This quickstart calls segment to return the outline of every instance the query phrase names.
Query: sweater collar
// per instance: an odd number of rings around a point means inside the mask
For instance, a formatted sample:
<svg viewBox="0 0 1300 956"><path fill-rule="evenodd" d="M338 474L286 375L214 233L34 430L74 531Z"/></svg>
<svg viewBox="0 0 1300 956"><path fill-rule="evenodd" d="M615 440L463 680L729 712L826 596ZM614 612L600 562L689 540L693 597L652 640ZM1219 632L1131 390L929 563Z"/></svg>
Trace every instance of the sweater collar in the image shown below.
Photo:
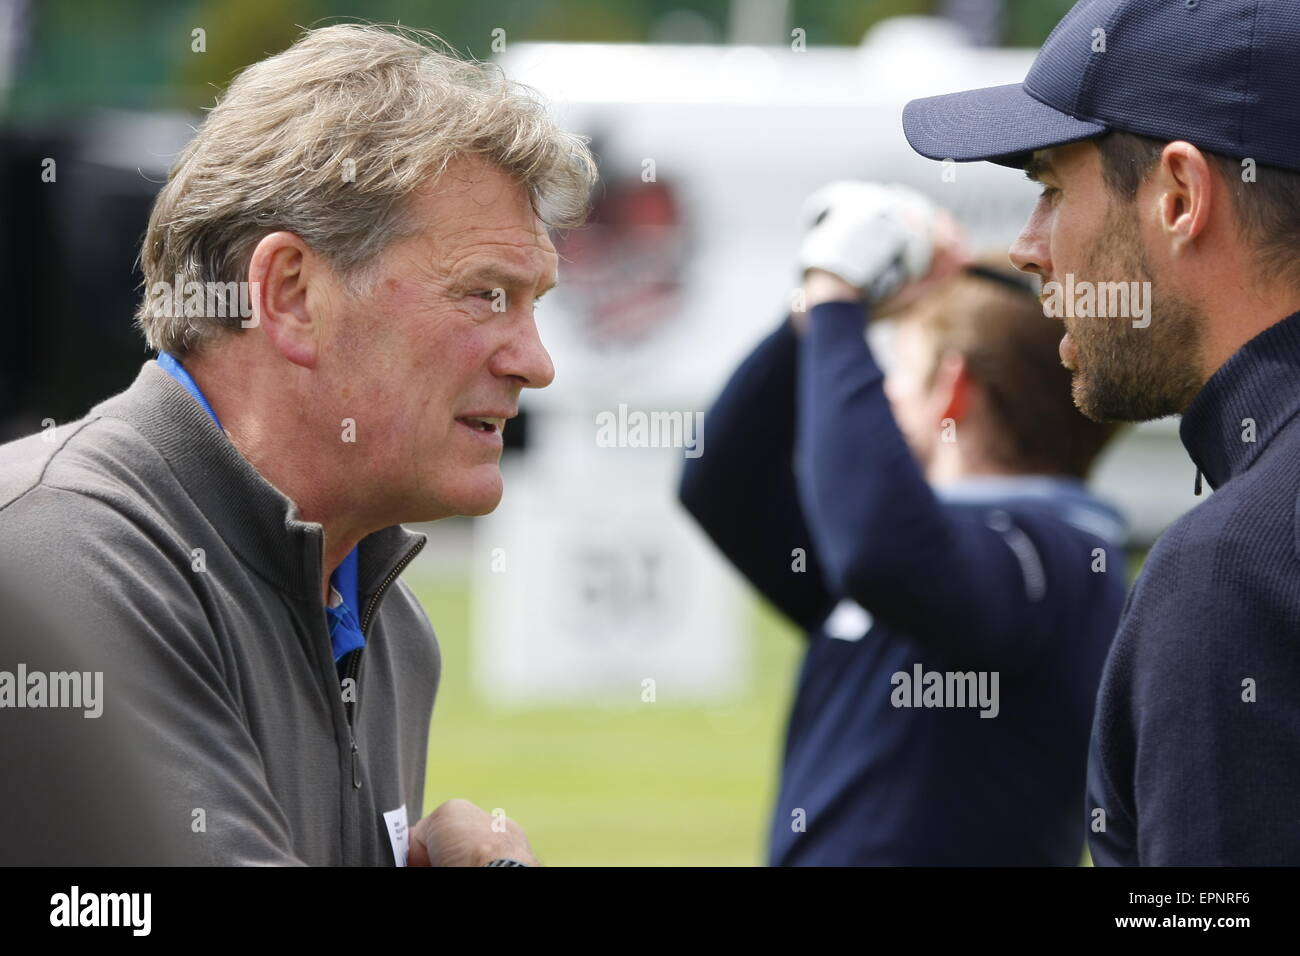
<svg viewBox="0 0 1300 956"><path fill-rule="evenodd" d="M321 605L324 533L321 524L298 519L296 504L264 478L236 448L213 419L176 379L150 360L143 365L134 383L125 391L98 404L90 414L121 419L136 429L166 460L182 486L218 533L246 563L283 591ZM368 535L358 544L361 603L377 591L427 540L425 535L394 525Z"/></svg>
<svg viewBox="0 0 1300 956"><path fill-rule="evenodd" d="M1182 444L1213 489L1248 469L1277 434L1300 410L1300 313L1294 313L1250 339L1214 373L1185 410L1180 426Z"/></svg>
<svg viewBox="0 0 1300 956"><path fill-rule="evenodd" d="M1062 520L1078 529L1117 544L1123 543L1127 536L1127 525L1121 513L1111 505L1092 494L1081 479L1063 475L1024 474L1003 476L971 476L934 488L936 496L949 504L996 504L1014 500L1039 501L1057 513Z"/></svg>

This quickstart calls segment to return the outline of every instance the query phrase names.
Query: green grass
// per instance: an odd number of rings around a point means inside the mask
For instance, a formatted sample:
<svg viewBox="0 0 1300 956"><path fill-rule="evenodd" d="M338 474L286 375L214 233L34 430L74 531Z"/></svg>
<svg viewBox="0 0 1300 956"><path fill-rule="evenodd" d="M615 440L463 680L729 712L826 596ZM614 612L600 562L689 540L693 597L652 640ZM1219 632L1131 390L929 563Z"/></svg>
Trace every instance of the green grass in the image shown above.
<svg viewBox="0 0 1300 956"><path fill-rule="evenodd" d="M424 812L453 797L463 797L490 811L499 807L524 827L539 857L549 865L757 865L763 862L767 824L779 768L780 745L803 639L765 605L756 602L749 629L754 673L747 692L726 706L686 707L657 703L626 708L549 707L509 713L495 710L475 692L470 681L469 581L415 565L403 576L417 593L437 631L443 655L443 672L431 731ZM1146 554L1132 554L1127 569L1131 584Z"/></svg>
<svg viewBox="0 0 1300 956"><path fill-rule="evenodd" d="M655 702L630 708L548 707L508 713L495 710L476 693L470 680L469 583L412 567L404 578L415 590L438 633L443 656L443 671L431 731L425 797L425 813L448 798L463 797L490 811L499 807L524 827L541 861L551 865L757 865L763 861L766 828L777 777L783 730L802 641L774 612L758 607L752 617L754 677L744 693L726 705L684 707Z"/></svg>

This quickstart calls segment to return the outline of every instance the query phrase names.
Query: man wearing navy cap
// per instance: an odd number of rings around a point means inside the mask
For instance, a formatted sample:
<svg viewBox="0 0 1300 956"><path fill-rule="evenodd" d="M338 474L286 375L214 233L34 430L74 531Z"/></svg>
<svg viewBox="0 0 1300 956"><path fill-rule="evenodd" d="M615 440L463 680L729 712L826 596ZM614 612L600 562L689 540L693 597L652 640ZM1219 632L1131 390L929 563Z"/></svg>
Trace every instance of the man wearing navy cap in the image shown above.
<svg viewBox="0 0 1300 956"><path fill-rule="evenodd" d="M1072 371L1076 405L1097 420L1140 421L1181 413L1180 437L1213 495L1171 526L1153 548L1128 602L1103 675L1091 740L1086 811L1092 854L1098 864L1300 864L1300 653L1300 554L1297 550L1300 441L1300 132L1293 115L1300 47L1300 4L1254 0L1085 0L1074 7L1049 37L1023 83L912 101L904 110L903 128L914 149L933 160L986 161L1022 168L1043 186L1042 196L1010 255L1017 268L1042 278L1045 311L1064 320L1061 360Z"/></svg>

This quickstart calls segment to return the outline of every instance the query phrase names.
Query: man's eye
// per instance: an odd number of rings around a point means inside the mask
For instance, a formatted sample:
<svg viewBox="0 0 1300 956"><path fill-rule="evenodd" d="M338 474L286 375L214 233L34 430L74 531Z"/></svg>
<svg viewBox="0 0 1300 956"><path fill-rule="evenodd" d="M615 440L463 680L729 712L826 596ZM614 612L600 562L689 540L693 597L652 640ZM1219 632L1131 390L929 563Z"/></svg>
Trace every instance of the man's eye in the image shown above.
<svg viewBox="0 0 1300 956"><path fill-rule="evenodd" d="M495 303L500 302L504 304L508 301L506 294L503 290L497 289L489 289L487 290L476 290L468 293L468 297L479 298L490 303ZM534 309L538 308L542 301L543 296L536 296L533 300L533 305Z"/></svg>
<svg viewBox="0 0 1300 956"><path fill-rule="evenodd" d="M1044 184L1040 194L1040 199L1046 200L1050 203L1054 203L1058 199L1061 189Z"/></svg>

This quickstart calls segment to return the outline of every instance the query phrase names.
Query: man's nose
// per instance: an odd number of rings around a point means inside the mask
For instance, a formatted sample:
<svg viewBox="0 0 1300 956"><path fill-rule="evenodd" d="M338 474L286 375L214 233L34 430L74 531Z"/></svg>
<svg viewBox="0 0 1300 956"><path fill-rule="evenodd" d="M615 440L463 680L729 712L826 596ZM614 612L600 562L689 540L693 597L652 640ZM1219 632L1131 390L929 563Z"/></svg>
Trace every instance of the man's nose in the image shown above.
<svg viewBox="0 0 1300 956"><path fill-rule="evenodd" d="M1051 274L1050 248L1049 239L1048 216L1041 202L1031 215L1028 221L1011 247L1009 253L1010 260L1017 270L1047 279Z"/></svg>
<svg viewBox="0 0 1300 956"><path fill-rule="evenodd" d="M555 370L550 355L541 341L534 319L531 315L521 321L516 335L507 347L498 351L494 371L497 375L518 378L524 388L544 388L551 384L555 376Z"/></svg>

